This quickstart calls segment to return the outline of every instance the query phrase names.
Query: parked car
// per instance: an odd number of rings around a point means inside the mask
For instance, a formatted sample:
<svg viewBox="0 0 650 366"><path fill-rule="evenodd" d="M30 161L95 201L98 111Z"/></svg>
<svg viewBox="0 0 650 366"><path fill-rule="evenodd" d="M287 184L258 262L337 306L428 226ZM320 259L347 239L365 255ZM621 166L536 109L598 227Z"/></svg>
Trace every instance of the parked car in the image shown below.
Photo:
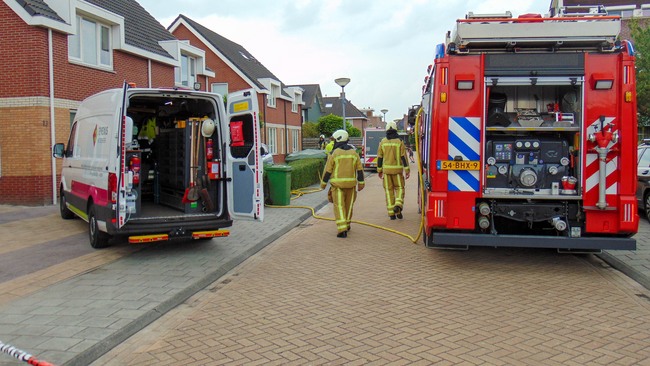
<svg viewBox="0 0 650 366"><path fill-rule="evenodd" d="M637 176L638 181L636 194L638 202L638 206L643 212L643 216L650 222L650 139L645 139L638 147L638 153Z"/></svg>

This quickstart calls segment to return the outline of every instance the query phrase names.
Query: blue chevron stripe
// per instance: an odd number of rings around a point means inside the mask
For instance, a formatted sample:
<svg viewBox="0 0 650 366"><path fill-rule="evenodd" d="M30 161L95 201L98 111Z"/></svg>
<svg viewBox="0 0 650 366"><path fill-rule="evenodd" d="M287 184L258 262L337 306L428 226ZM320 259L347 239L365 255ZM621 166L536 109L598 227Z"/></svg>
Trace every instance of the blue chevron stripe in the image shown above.
<svg viewBox="0 0 650 366"><path fill-rule="evenodd" d="M480 155L473 148L469 146L463 141L455 134L451 131L449 131L449 144L459 150L465 159L469 160L473 160L475 161L480 159ZM450 156L449 159L453 161L453 156Z"/></svg>
<svg viewBox="0 0 650 366"><path fill-rule="evenodd" d="M481 131L479 127L480 122L480 118L476 117L452 117L449 121L448 146L448 152L449 160L453 160L455 156L460 154L465 160L480 161L480 147ZM478 192L480 187L479 175L479 171L466 171L459 170L448 172L448 191Z"/></svg>

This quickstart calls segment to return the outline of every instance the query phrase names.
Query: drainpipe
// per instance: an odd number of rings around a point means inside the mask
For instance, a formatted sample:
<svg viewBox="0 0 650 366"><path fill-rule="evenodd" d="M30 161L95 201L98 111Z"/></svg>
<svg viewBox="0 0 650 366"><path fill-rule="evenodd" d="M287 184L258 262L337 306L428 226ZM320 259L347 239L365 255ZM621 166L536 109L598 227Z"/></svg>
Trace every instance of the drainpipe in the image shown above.
<svg viewBox="0 0 650 366"><path fill-rule="evenodd" d="M51 141L51 145L50 149L52 149L56 141L55 115L54 100L54 81L53 58L53 52L52 29L48 27L48 55L49 79L50 109L50 119ZM52 185L52 202L54 205L57 201L57 181L56 162L55 158L51 155Z"/></svg>
<svg viewBox="0 0 650 366"><path fill-rule="evenodd" d="M151 88L152 88L152 71L151 73L152 66L151 59L148 59L148 71L147 69L148 75L148 87Z"/></svg>
<svg viewBox="0 0 650 366"><path fill-rule="evenodd" d="M287 105L286 100L283 104L284 120L284 132L285 148L285 160L288 153L288 136L287 117Z"/></svg>

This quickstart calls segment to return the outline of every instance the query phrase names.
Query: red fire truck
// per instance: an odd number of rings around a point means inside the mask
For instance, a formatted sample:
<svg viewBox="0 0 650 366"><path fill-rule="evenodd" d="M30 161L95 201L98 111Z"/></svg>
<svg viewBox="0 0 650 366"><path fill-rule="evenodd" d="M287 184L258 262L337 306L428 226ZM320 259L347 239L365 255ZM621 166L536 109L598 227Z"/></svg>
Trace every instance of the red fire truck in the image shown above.
<svg viewBox="0 0 650 366"><path fill-rule="evenodd" d="M445 43L437 46L434 63L427 71L419 122L425 222L424 241L430 247L465 248L472 246L556 248L563 251L590 251L606 249L636 250L636 241L630 237L638 230L637 202L635 198L637 127L634 52L631 42L618 40L621 24L620 17L607 15L602 7L563 9L555 17L528 14L514 18L510 13L485 15L469 13L465 19L458 20L454 32L447 34Z"/></svg>

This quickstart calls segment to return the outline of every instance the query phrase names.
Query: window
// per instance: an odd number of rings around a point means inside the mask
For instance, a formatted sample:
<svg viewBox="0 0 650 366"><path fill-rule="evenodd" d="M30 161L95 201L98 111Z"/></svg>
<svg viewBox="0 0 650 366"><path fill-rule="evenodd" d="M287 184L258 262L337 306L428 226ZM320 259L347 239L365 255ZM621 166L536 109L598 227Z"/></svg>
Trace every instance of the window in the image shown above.
<svg viewBox="0 0 650 366"><path fill-rule="evenodd" d="M70 125L71 127L74 121L75 115L76 117L77 110L70 110Z"/></svg>
<svg viewBox="0 0 650 366"><path fill-rule="evenodd" d="M189 87L193 86L196 79L196 58L186 55L181 55L181 68L175 68L175 84L181 85Z"/></svg>
<svg viewBox="0 0 650 366"><path fill-rule="evenodd" d="M228 83L212 83L211 86L211 91L212 93L216 93L221 95L224 96L228 95Z"/></svg>
<svg viewBox="0 0 650 366"><path fill-rule="evenodd" d="M300 107L300 103L302 102L302 94L300 93L295 93L294 96L294 98L292 102L292 112L297 113Z"/></svg>
<svg viewBox="0 0 650 366"><path fill-rule="evenodd" d="M269 127L268 130L267 143L269 148L270 154L277 154L277 129L275 128Z"/></svg>
<svg viewBox="0 0 650 366"><path fill-rule="evenodd" d="M92 20L78 16L76 34L68 36L68 43L69 59L77 61L88 65L112 68L112 49L110 33L110 27Z"/></svg>
<svg viewBox="0 0 650 366"><path fill-rule="evenodd" d="M272 84L270 89L270 93L268 97L267 106L275 108L277 104L276 101L278 97L280 94L280 86L275 84Z"/></svg>
<svg viewBox="0 0 650 366"><path fill-rule="evenodd" d="M294 152L299 151L300 147L299 148L299 143L300 131L296 129L292 131L292 152Z"/></svg>

